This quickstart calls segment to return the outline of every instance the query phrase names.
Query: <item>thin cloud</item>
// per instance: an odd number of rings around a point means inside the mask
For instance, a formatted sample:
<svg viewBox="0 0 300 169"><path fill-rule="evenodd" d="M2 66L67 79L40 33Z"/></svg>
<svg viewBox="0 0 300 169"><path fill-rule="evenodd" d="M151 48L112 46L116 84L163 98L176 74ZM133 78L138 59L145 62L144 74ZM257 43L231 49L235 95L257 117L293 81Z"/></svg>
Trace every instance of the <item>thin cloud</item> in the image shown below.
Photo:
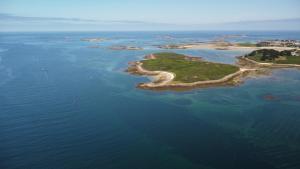
<svg viewBox="0 0 300 169"><path fill-rule="evenodd" d="M86 23L95 24L165 24L163 23L156 23L140 21L121 20L94 20L90 19L74 18L69 18L51 17L36 17L24 16L20 16L4 13L0 13L0 21L22 22L64 22L72 22L76 23L77 22L82 23L82 22Z"/></svg>
<svg viewBox="0 0 300 169"><path fill-rule="evenodd" d="M0 20L5 21L72 21L76 22L77 21L92 22L96 22L96 20L83 19L75 18L67 18L51 17L33 17L25 16L21 16L11 15L13 14L0 13Z"/></svg>
<svg viewBox="0 0 300 169"><path fill-rule="evenodd" d="M198 24L200 23L190 24L160 23L140 21L124 20L99 20L76 18L45 17L40 17L20 16L4 13L0 13L0 31L13 30L17 30L21 31L28 30L154 30L152 31L159 30L300 30L300 18L282 19L275 20L241 21L234 22L216 23Z"/></svg>

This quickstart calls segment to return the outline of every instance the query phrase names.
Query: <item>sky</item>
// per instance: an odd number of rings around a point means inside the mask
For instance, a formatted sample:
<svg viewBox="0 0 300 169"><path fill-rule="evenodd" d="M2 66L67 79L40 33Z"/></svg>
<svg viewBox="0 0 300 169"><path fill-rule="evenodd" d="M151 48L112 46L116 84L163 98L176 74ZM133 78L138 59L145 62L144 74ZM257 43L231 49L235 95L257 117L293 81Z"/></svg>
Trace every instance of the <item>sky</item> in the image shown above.
<svg viewBox="0 0 300 169"><path fill-rule="evenodd" d="M50 30L147 30L164 30L173 29L177 30L194 29L214 29L218 28L231 29L246 29L237 25L237 23L245 24L245 22L250 23L259 22L252 25L248 25L248 30L259 25L263 29L274 29L276 26L279 29L289 29L300 30L300 0L253 0L249 1L235 0L0 0L0 31L11 30L21 31ZM286 28L281 25L285 24ZM263 22L266 22L264 27Z"/></svg>

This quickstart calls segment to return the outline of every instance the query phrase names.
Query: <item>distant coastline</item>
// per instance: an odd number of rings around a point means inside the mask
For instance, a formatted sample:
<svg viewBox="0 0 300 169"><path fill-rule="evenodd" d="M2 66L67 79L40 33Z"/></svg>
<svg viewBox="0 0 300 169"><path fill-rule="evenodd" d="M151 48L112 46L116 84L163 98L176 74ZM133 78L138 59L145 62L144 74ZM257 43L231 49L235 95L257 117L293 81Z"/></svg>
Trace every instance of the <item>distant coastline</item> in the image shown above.
<svg viewBox="0 0 300 169"><path fill-rule="evenodd" d="M218 41L204 42L189 43L183 44L174 44L160 45L159 48L164 49L208 49L223 50L244 51L251 51L263 49L272 49L280 51L287 50L289 50L300 49L300 42L298 41L293 40L289 41L277 40L264 41L256 43L234 43L221 40L216 40Z"/></svg>

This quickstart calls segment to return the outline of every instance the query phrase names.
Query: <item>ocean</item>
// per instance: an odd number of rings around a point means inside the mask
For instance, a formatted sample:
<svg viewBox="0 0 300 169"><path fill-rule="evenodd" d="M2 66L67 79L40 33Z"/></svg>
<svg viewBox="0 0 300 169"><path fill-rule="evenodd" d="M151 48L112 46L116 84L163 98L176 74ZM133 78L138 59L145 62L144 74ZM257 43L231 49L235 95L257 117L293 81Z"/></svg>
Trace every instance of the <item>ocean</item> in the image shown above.
<svg viewBox="0 0 300 169"><path fill-rule="evenodd" d="M161 51L169 51L201 57L207 60L222 63L234 64L237 56L244 55L246 51L194 50L163 50L156 46L173 43L187 43L214 40L225 35L244 35L237 37L229 37L229 41L242 42L251 42L272 39L293 39L300 40L300 32L206 32L62 32L0 33L0 169L7 169L280 169L296 169L300 167L300 69L277 69L267 76L246 79L242 84L235 86L202 88L185 91L152 91L135 88L138 83L150 81L147 77L131 75L125 72L129 62L142 59L145 55ZM141 47L145 50L111 50L110 46L128 45ZM81 41L82 38L96 38L94 37L106 38L101 42L91 42Z"/></svg>

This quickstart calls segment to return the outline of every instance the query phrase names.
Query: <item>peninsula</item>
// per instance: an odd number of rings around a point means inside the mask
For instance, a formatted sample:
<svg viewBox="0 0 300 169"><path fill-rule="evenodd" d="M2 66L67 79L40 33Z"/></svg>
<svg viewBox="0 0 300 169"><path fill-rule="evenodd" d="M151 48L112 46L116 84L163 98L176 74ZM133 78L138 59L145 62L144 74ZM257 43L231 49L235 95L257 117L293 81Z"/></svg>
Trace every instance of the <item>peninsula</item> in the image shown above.
<svg viewBox="0 0 300 169"><path fill-rule="evenodd" d="M211 86L216 86L231 85L239 83L241 77L251 71L256 71L253 69L240 68L238 66L226 64L216 63L205 61L200 58L196 57L192 57L180 54L172 53L156 53L146 56L144 60L135 62L131 64L127 71L133 74L144 75L152 77L153 81L148 83L142 83L138 85L138 87L148 89L159 89L182 88L204 87Z"/></svg>

